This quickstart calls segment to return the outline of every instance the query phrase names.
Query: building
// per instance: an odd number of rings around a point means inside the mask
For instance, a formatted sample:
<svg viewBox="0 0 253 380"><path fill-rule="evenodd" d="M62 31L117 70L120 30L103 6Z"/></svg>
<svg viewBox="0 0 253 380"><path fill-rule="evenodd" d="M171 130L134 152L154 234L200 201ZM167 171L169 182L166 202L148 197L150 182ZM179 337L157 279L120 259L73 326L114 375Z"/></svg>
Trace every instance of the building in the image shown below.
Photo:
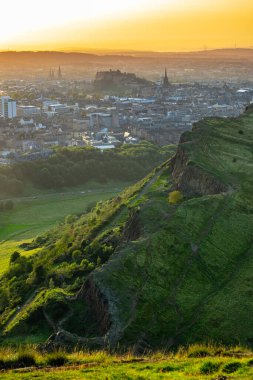
<svg viewBox="0 0 253 380"><path fill-rule="evenodd" d="M70 107L64 104L55 103L57 104L52 104L48 106L48 110L51 112L59 114L68 113L70 111Z"/></svg>
<svg viewBox="0 0 253 380"><path fill-rule="evenodd" d="M165 69L165 74L163 80L163 88L168 88L170 85L168 78L167 71L167 69Z"/></svg>
<svg viewBox="0 0 253 380"><path fill-rule="evenodd" d="M17 115L21 117L26 116L37 115L41 113L41 111L40 107L38 107L31 105L21 105L17 107Z"/></svg>
<svg viewBox="0 0 253 380"><path fill-rule="evenodd" d="M17 112L16 101L15 101L8 96L5 96L1 97L1 113L3 118L7 119L11 119L16 117L17 116Z"/></svg>

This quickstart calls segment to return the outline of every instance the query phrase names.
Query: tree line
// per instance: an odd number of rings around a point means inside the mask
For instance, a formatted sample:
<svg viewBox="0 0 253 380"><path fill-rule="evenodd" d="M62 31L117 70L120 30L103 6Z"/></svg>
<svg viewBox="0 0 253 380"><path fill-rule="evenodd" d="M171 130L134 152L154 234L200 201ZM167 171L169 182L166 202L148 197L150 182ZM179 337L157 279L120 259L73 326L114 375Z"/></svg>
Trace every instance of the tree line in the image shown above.
<svg viewBox="0 0 253 380"><path fill-rule="evenodd" d="M134 181L139 179L148 173L148 171L166 159L170 150L162 149L148 142L142 142L141 144L135 145L123 145L122 147L102 152L92 147L76 148L57 148L52 156L46 159L34 161L28 161L16 163L9 166L4 166L0 167L0 194L5 194L9 196L22 195L26 186L29 184L35 187L43 189L70 187L83 184L90 181L95 181L104 183L108 180Z"/></svg>

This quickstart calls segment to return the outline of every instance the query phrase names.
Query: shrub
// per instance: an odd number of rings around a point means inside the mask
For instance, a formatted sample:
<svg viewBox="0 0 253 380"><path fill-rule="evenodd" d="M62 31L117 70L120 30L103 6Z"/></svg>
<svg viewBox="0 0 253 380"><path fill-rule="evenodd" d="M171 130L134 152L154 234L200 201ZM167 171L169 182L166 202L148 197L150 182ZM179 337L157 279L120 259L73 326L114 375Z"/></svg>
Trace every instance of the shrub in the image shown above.
<svg viewBox="0 0 253 380"><path fill-rule="evenodd" d="M6 363L4 359L2 358L0 358L0 370L3 369L7 368L5 367Z"/></svg>
<svg viewBox="0 0 253 380"><path fill-rule="evenodd" d="M204 362L201 366L200 369L200 373L203 374L211 374L218 371L218 370L220 366L220 364L219 363L215 363L210 361L206 361L208 362Z"/></svg>
<svg viewBox="0 0 253 380"><path fill-rule="evenodd" d="M80 263L80 262L82 258L82 252L80 250L76 250L72 253L72 257L73 261L77 262L75 263Z"/></svg>
<svg viewBox="0 0 253 380"><path fill-rule="evenodd" d="M20 257L20 253L16 251L14 251L11 256L10 259L10 263L13 263L17 261Z"/></svg>
<svg viewBox="0 0 253 380"><path fill-rule="evenodd" d="M20 368L31 367L36 366L36 362L34 354L29 352L20 352L16 358L15 358L9 363L10 367L15 368Z"/></svg>
<svg viewBox="0 0 253 380"><path fill-rule="evenodd" d="M169 193L168 199L170 204L176 204L180 202L183 198L183 196L181 192L176 190L177 191L173 191Z"/></svg>
<svg viewBox="0 0 253 380"><path fill-rule="evenodd" d="M201 358L206 357L210 355L210 351L209 353L208 349L204 348L197 348L199 347L195 348L193 346L193 349L192 347L188 353L188 357L191 358Z"/></svg>
<svg viewBox="0 0 253 380"><path fill-rule="evenodd" d="M52 353L47 355L46 360L46 364L50 366L56 367L63 366L67 361L67 357L66 353L58 351Z"/></svg>
<svg viewBox="0 0 253 380"><path fill-rule="evenodd" d="M240 362L229 362L231 363L227 363L223 368L223 372L229 374L237 371L242 365Z"/></svg>

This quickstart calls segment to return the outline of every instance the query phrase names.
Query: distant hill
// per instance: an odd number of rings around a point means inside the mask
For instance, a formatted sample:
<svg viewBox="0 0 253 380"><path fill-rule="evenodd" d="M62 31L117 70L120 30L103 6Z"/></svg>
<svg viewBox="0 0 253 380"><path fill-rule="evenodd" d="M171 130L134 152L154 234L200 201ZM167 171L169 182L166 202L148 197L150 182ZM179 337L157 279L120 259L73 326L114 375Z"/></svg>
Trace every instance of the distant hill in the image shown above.
<svg viewBox="0 0 253 380"><path fill-rule="evenodd" d="M189 80L210 79L209 73L215 72L215 78L223 80L237 79L246 80L251 80L253 60L253 49L221 49L196 52L178 52L165 53L153 52L109 52L93 53L40 51L36 52L0 52L0 79L21 79L48 78L50 69L58 70L59 65L62 67L63 79L71 78L80 79L93 79L98 71L120 70L125 73L127 66L127 71L134 73L139 77L144 77L152 80L156 80L163 75L165 66L168 70L168 74L174 76L175 72Z"/></svg>
<svg viewBox="0 0 253 380"><path fill-rule="evenodd" d="M41 65L39 66L57 64L77 64L91 62L112 62L122 60L127 62L131 61L135 61L137 62L144 59L145 61L158 59L162 61L179 59L183 61L189 59L199 61L204 59L219 60L240 60L244 59L253 60L253 49L241 49L227 49L207 50L192 52L137 52L139 51L125 52L95 53L69 52L43 51L39 51L35 52L31 51L22 51L18 52L14 51L6 51L0 52L0 65L6 63L10 63L30 65Z"/></svg>
<svg viewBox="0 0 253 380"><path fill-rule="evenodd" d="M1 299L5 301L1 321L3 340L20 339L44 341L52 334L46 345L48 347L60 345L72 346L77 344L90 347L115 347L134 346L137 352L155 348L164 348L188 343L213 340L227 344L253 344L252 298L253 238L253 159L253 106L237 119L210 118L200 121L193 129L182 136L176 155L160 166L144 179L111 201L96 206L90 213L68 221L62 228L36 240L30 247L44 246L42 253L29 259L13 257L9 272L2 280ZM25 297L15 301L15 291L27 288ZM5 288L13 295L12 304L8 301Z"/></svg>

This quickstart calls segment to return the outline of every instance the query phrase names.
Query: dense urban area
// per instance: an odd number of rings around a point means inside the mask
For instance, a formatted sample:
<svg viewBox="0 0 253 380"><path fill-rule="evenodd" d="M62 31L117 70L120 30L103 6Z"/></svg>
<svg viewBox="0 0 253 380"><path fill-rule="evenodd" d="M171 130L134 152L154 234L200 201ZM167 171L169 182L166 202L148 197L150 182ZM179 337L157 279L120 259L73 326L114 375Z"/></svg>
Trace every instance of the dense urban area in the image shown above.
<svg viewBox="0 0 253 380"><path fill-rule="evenodd" d="M196 80L196 70L189 70L186 76L180 77L181 69L176 80L171 68L161 70L159 78L155 80L147 79L135 73L127 73L116 68L97 71L95 75L85 76L85 79L71 78L68 67L59 66L49 68L48 72L43 71L43 75L22 79L3 79L0 84L1 95L0 142L0 151L1 163L9 163L13 161L37 159L49 156L52 152L52 148L58 146L69 147L80 146L92 146L102 150L114 148L124 144L135 144L142 140L147 140L158 145L177 144L182 133L187 130L191 130L192 126L201 119L215 116L224 118L235 117L241 114L247 105L253 101L253 88L252 81L232 74L229 81L226 76L217 75L216 80L209 81L200 70L200 78Z"/></svg>

